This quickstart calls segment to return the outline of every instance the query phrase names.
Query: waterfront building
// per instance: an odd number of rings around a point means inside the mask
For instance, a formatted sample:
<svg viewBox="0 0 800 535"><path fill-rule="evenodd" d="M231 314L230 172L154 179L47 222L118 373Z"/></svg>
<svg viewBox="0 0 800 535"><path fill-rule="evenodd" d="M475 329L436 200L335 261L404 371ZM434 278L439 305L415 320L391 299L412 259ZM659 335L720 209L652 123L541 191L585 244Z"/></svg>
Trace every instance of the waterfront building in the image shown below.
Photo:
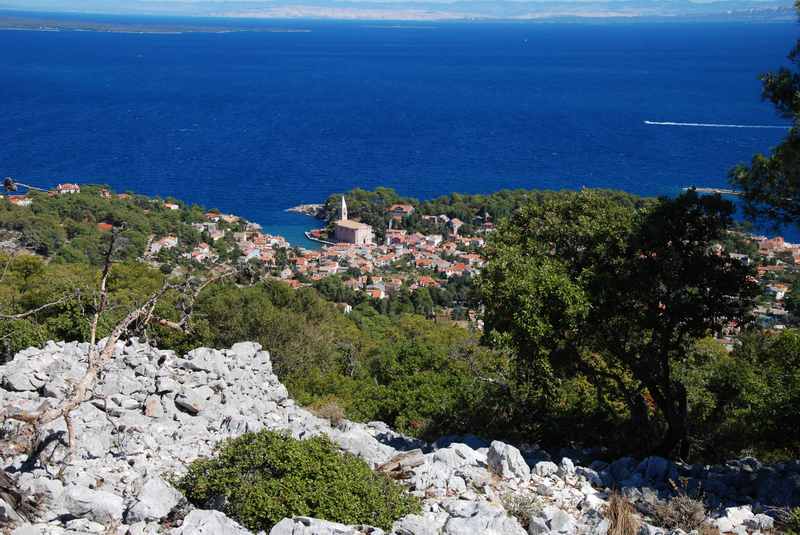
<svg viewBox="0 0 800 535"><path fill-rule="evenodd" d="M60 195L80 193L80 187L78 184L70 183L66 183L64 184L58 184L56 188L56 192Z"/></svg>
<svg viewBox="0 0 800 535"><path fill-rule="evenodd" d="M27 207L32 205L32 199L24 195L10 195L6 197L9 202L14 205L22 207Z"/></svg>
<svg viewBox="0 0 800 535"><path fill-rule="evenodd" d="M341 206L340 211L341 215L341 219L335 222L335 228L334 237L337 242L361 245L371 244L374 243L374 233L372 227L366 224L356 221L352 221L348 219L347 205L344 196L341 198Z"/></svg>

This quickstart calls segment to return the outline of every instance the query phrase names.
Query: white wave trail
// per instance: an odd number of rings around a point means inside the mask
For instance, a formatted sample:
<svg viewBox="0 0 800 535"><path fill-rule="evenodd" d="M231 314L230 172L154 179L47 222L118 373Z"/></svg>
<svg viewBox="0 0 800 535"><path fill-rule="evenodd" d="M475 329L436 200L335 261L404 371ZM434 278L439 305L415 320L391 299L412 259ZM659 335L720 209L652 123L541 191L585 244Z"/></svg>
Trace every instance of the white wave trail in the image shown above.
<svg viewBox="0 0 800 535"><path fill-rule="evenodd" d="M699 127L708 128L738 128L761 129L790 129L790 126L774 125L749 125L727 124L701 123L671 122L662 122L645 120L644 124L650 125L667 126Z"/></svg>

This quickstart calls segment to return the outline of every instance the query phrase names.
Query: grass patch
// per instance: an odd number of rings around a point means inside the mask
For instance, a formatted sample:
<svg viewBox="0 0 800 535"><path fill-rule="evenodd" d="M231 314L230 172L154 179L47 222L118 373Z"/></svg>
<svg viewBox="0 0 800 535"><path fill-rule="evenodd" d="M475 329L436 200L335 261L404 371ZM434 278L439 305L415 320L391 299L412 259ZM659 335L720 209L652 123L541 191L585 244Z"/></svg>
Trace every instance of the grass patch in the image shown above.
<svg viewBox="0 0 800 535"><path fill-rule="evenodd" d="M610 524L608 535L636 535L641 525L641 522L632 503L628 499L628 498L617 492L613 492L609 497L608 504L605 510L605 515Z"/></svg>

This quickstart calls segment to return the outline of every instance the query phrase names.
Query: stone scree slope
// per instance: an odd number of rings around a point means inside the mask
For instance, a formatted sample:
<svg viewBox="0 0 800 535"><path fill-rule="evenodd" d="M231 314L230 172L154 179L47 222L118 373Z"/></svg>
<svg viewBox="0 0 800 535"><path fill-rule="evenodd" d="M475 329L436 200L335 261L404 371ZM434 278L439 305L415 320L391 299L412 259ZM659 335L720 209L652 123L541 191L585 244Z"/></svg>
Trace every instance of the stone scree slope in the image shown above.
<svg viewBox="0 0 800 535"><path fill-rule="evenodd" d="M225 350L199 348L182 357L134 340L118 344L115 356L93 391L93 398L71 413L77 439L72 456L66 460L66 424L58 420L40 430L38 462L26 464L27 454L8 448L0 452L0 461L19 487L37 497L40 507L33 524L23 520L0 492L0 523L12 524L14 535L101 533L143 535L156 533L234 535L251 533L217 510L194 509L165 479L182 474L193 459L210 455L218 441L263 429L283 431L300 440L325 433L341 448L401 478L411 491L424 500L423 513L400 518L390 532L399 535L446 535L605 534L609 526L603 515L610 487L621 489L640 508L669 496L668 480L681 477L691 485L700 486L718 509L712 521L725 533L758 533L771 527L773 518L763 513L765 504L800 505L800 462L765 467L753 458L718 467L686 466L653 456L640 462L629 457L609 464L594 460L588 467L576 466L570 458L561 456L557 465L546 452L535 448L524 451L498 441L487 443L474 436L444 438L430 445L394 432L382 422L363 424L345 421L335 426L296 405L272 371L270 355L257 344L244 342ZM29 348L0 368L0 404L30 410L66 398L72 385L85 373L89 346L78 343L49 342L43 349ZM382 530L367 526L346 526L317 519L298 517L281 521L270 531L271 535L313 535L382 534ZM14 436L25 427L9 419L0 426L0 438ZM667 532L645 524L641 533L654 534ZM510 515L509 510L527 512Z"/></svg>

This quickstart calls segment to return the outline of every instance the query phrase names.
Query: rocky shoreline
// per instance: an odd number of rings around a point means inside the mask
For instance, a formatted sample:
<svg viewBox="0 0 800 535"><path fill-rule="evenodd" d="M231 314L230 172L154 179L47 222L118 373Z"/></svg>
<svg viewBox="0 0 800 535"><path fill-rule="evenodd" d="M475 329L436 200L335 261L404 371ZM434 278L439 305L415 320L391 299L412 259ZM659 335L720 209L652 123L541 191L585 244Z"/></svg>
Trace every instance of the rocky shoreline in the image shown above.
<svg viewBox="0 0 800 535"><path fill-rule="evenodd" d="M320 219L325 219L324 210L324 204L302 204L285 210L288 212L297 213Z"/></svg>
<svg viewBox="0 0 800 535"><path fill-rule="evenodd" d="M0 460L6 475L37 502L28 513L0 487L0 529L16 535L111 533L122 535L209 533L222 535L250 533L208 503L208 509L194 509L168 481L183 472L193 459L211 454L218 441L263 429L283 431L298 439L324 434L345 451L363 458L369 465L403 481L423 502L423 513L398 519L390 532L398 535L459 534L604 534L609 531L608 500L614 490L629 498L643 520L640 534L683 533L650 525L648 512L680 491L703 496L711 510L707 523L723 533L767 533L772 529L777 508L800 506L800 461L767 465L749 457L717 466L688 465L657 457L619 459L611 463L593 459L590 451L563 451L556 455L533 447L520 449L498 441L486 442L475 436L445 437L431 445L399 434L381 422L333 424L296 405L273 372L269 354L253 343L240 343L227 350L200 348L182 356L133 340L117 346L115 357L93 392L93 398L72 412L77 439L71 457L64 442L66 427L61 420L44 427L33 441L38 455L32 461L24 450L25 426L7 419L0 428ZM44 348L24 350L0 368L0 405L29 411L67 396L72 382L85 372L89 345L49 341ZM310 518L285 518L270 531L271 535L385 533L369 526L347 526Z"/></svg>

